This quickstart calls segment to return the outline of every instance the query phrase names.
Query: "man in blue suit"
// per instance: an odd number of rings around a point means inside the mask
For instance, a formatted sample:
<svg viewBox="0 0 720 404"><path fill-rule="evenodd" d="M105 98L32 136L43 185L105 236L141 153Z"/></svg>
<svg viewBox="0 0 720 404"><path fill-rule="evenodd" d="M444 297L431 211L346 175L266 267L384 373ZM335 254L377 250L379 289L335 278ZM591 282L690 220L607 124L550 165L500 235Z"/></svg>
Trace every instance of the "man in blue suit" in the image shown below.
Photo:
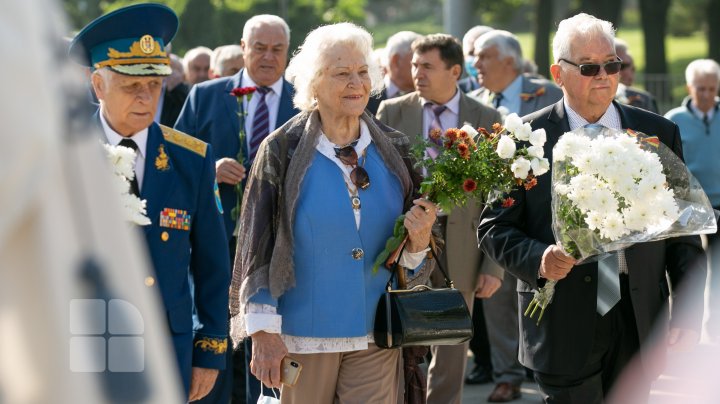
<svg viewBox="0 0 720 404"><path fill-rule="evenodd" d="M244 180L245 174L249 170L258 146L266 136L299 112L292 104L294 89L283 77L287 62L290 34L289 27L282 18L272 15L257 15L248 20L243 29L243 36L240 44L243 49L245 68L233 76L221 78L197 84L192 88L174 128L189 133L211 144L216 152L216 175L223 207L226 234L230 243L230 256L233 261L237 234L236 224L237 218L231 213L238 203L237 184ZM233 362L238 363L234 368L237 373L233 396L240 399L243 374L247 374L248 403L257 402L260 382L247 372L247 366L241 358L242 352L237 352ZM209 402L227 402L225 395L230 393L232 377L231 370L229 366L227 372L223 372L216 388L205 401ZM231 94L232 89L257 87L250 100L245 99L241 101ZM239 134L241 122L247 140L241 145ZM240 164L237 159L240 149L244 158L244 164Z"/></svg>
<svg viewBox="0 0 720 404"><path fill-rule="evenodd" d="M225 355L228 347L227 326L228 291L230 274L227 243L222 220L222 212L215 181L214 159L211 146L190 136L153 122L164 77L171 73L169 56L163 49L177 31L178 19L174 12L166 6L155 4L141 4L120 9L94 20L78 34L71 44L70 54L79 64L93 68L92 84L101 104L96 118L109 144L130 147L136 150L135 175L131 190L147 203L147 216L152 222L143 228L163 301L183 383L189 401L200 399L212 389L220 369L225 367ZM193 301L202 327L194 332L192 316ZM194 295L189 291L188 270L193 275L195 282ZM152 278L144 283L149 286L154 284Z"/></svg>

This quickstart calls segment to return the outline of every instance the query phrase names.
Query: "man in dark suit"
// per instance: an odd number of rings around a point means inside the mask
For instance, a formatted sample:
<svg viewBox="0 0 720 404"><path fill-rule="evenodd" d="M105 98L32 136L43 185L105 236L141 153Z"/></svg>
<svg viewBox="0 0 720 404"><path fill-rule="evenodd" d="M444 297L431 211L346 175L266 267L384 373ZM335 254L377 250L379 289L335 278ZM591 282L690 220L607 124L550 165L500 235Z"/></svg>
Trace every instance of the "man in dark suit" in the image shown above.
<svg viewBox="0 0 720 404"><path fill-rule="evenodd" d="M183 82L184 75L182 62L176 54L170 54L170 61L172 70L172 74L165 79L163 85L163 90L159 104L160 114L158 122L156 117L156 121L162 125L172 127L175 123L182 109L190 90L189 86Z"/></svg>
<svg viewBox="0 0 720 404"><path fill-rule="evenodd" d="M702 290L688 290L684 296L680 283L706 271L699 237L685 237L635 245L617 253L611 262L616 266L608 276L618 275L620 299L607 311L598 308L598 263L578 265L556 245L551 227L551 175L539 176L537 186L528 191L520 187L510 195L517 201L508 209L486 209L477 233L486 254L518 278L519 310L521 315L532 299L533 292L549 280L558 280L553 301L547 308L541 322L522 316L520 328L520 362L535 372L535 377L547 403L601 403L634 354L639 352L644 376L635 383L648 395L651 381L663 370L648 352L665 352L666 343L675 348L690 346L697 342L702 312L681 320L675 315L670 325L666 308L669 292L666 275L671 279L674 296L673 312L683 305L702 298ZM555 62L550 71L565 95L562 101L523 118L535 129L544 128L547 134L545 153L552 161L552 148L563 133L590 124L619 129L629 128L655 135L682 158L681 139L677 125L657 115L613 102L618 80L619 65L613 42L614 31L610 23L585 14L580 14L560 22L553 44ZM661 337L651 342L648 338L653 327L660 329Z"/></svg>
<svg viewBox="0 0 720 404"><path fill-rule="evenodd" d="M417 91L383 102L378 111L378 119L387 125L409 135L412 143L417 144L434 128L443 129L462 126L467 123L474 127L490 128L492 124L501 120L500 114L492 108L482 105L459 90L457 82L463 68L462 47L456 39L449 35L435 34L413 41L412 74ZM475 292L492 295L499 285L502 271L489 273L480 271L482 257L476 243L474 223L478 223L481 207L477 201L471 201L467 206L453 210L452 214L439 217L446 244L446 248L440 259L444 261L457 288L462 292L470 310L472 310ZM431 347L433 357L428 370L428 403L459 404L461 401L468 342L460 345Z"/></svg>
<svg viewBox="0 0 720 404"><path fill-rule="evenodd" d="M225 356L228 346L227 330L228 292L230 273L227 245L214 175L214 159L211 146L190 136L153 122L162 86L162 79L170 74L169 58L162 45L171 40L177 30L178 18L170 8L157 4L139 4L116 10L93 21L78 34L71 44L70 54L78 63L92 68L92 84L100 102L100 109L95 116L108 144L134 148L137 152L134 167L135 176L131 188L134 194L147 202L147 216L152 223L143 228L165 309L181 377L189 401L200 399L208 393L215 383L219 370L225 367ZM193 301L203 328L193 331ZM194 294L189 290L188 273L193 275L195 282ZM155 281L151 279L144 284L151 287Z"/></svg>
<svg viewBox="0 0 720 404"><path fill-rule="evenodd" d="M299 111L293 107L292 98L295 90L283 77L286 66L289 43L289 28L282 18L272 15L258 15L248 20L244 26L241 44L243 48L245 68L233 76L207 81L193 86L177 121L175 127L211 144L216 152L216 175L224 212L225 229L230 245L231 260L235 258L236 222L231 215L239 199L234 186L245 179L245 173L249 170L256 150L262 140L270 133L281 126ZM230 91L239 87L258 87L251 99L240 102ZM248 397L248 402L257 402L260 382L248 372L247 391L255 393ZM241 144L239 138L240 122L244 122L245 143ZM244 166L237 161L238 151L243 148ZM221 375L222 381L229 387L232 383L226 375ZM234 366L235 371L240 371L239 366ZM239 352L234 356L245 355Z"/></svg>
<svg viewBox="0 0 720 404"><path fill-rule="evenodd" d="M550 81L531 77L523 74L523 61L521 45L516 36L505 30L492 30L478 37L474 43L475 65L484 87L470 94L483 103L505 111L523 116L552 104L562 99L562 91ZM494 388L488 398L488 402L508 402L520 397L520 387L526 376L526 371L517 359L518 344L519 338L518 333L517 302L515 289L516 279L512 274L506 273L500 288L494 295L483 302L487 327L487 333L490 344L492 361Z"/></svg>

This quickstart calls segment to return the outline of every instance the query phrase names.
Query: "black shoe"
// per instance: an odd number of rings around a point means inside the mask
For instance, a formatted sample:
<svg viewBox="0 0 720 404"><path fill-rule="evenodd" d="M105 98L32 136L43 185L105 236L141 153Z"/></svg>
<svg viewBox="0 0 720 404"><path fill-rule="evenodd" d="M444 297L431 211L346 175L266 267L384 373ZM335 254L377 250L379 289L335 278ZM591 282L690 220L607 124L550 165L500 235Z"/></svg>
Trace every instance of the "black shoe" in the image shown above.
<svg viewBox="0 0 720 404"><path fill-rule="evenodd" d="M492 372L484 366L477 365L465 378L465 383L470 385L481 384L489 383L493 381L492 376Z"/></svg>

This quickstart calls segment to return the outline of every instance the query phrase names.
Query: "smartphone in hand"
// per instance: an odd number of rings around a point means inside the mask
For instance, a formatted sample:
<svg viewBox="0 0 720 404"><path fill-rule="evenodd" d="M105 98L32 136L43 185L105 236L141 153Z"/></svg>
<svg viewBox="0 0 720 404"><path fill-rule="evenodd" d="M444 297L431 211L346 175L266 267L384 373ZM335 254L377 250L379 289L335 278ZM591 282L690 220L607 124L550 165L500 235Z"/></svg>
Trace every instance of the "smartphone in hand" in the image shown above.
<svg viewBox="0 0 720 404"><path fill-rule="evenodd" d="M288 386L294 386L299 378L300 373L302 369L302 365L297 361L287 356L283 358L281 368L281 382Z"/></svg>

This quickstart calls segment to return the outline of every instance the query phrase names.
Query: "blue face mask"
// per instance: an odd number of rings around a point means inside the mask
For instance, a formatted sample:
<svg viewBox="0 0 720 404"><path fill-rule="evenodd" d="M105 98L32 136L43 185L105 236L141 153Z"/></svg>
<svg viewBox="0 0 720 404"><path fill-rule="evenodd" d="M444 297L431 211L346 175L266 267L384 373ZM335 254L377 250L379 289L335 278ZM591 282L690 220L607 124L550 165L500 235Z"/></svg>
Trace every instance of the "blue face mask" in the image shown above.
<svg viewBox="0 0 720 404"><path fill-rule="evenodd" d="M478 74L478 72L474 65L474 57L470 57L465 59L465 69L469 76L476 78Z"/></svg>

